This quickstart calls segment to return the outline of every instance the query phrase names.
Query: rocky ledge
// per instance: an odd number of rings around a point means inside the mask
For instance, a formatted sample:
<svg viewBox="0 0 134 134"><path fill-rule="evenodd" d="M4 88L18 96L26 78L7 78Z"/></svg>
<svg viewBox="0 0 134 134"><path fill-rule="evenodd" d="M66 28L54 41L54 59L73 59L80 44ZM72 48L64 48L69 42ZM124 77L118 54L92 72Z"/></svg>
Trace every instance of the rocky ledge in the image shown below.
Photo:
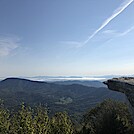
<svg viewBox="0 0 134 134"><path fill-rule="evenodd" d="M107 85L110 90L121 92L125 94L127 98L130 103L131 110L133 117L134 120L134 77L119 77L121 78L116 78L110 79L103 83Z"/></svg>

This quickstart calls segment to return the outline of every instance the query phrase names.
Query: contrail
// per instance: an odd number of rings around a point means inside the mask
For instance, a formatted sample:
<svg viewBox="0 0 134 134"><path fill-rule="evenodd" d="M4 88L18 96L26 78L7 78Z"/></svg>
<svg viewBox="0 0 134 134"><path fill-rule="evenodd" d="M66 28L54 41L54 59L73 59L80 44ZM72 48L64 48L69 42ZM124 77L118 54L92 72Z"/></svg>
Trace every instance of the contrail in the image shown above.
<svg viewBox="0 0 134 134"><path fill-rule="evenodd" d="M91 39L100 31L106 26L116 17L124 11L134 0L127 0L121 4L113 13L109 18L105 20L102 24L93 34L88 37L88 39L81 43L83 44L81 44L82 46L88 43L90 39Z"/></svg>

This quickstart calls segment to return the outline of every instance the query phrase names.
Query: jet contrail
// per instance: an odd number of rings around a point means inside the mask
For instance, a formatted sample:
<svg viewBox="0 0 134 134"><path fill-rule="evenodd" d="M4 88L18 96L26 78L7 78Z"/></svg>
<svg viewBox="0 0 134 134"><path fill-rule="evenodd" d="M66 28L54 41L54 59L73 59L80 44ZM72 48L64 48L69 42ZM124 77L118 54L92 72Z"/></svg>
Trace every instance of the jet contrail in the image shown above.
<svg viewBox="0 0 134 134"><path fill-rule="evenodd" d="M90 39L91 39L101 30L106 26L116 17L120 14L133 2L134 2L134 0L127 0L121 4L113 13L109 18L105 20L102 24L93 34L88 37L88 39L81 43L81 47L82 46L88 43Z"/></svg>

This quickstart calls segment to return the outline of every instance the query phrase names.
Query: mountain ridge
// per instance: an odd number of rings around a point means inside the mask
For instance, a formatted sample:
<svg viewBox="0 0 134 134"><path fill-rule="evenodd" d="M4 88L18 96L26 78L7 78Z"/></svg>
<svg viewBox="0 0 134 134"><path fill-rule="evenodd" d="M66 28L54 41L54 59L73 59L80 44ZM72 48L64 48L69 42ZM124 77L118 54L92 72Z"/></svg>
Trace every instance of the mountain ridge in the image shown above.
<svg viewBox="0 0 134 134"><path fill-rule="evenodd" d="M111 98L123 101L125 100L124 96L120 93L117 93L113 91L111 91L104 87L91 87L82 85L77 83L78 84L65 85L46 82L35 81L19 78L7 78L0 82L0 98L3 99L7 107L12 107L17 106L23 102L33 106L34 105L42 104L43 105L47 105L51 111L52 112L54 113L58 111L66 111L71 114L77 113L81 113L101 102L106 99Z"/></svg>

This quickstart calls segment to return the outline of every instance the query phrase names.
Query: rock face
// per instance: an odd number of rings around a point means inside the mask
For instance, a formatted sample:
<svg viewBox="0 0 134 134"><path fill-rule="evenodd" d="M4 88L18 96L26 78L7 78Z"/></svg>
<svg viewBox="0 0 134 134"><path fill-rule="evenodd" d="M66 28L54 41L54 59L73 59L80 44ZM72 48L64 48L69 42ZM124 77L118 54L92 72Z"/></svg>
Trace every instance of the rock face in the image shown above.
<svg viewBox="0 0 134 134"><path fill-rule="evenodd" d="M133 116L133 120L134 118L134 77L123 77L119 78L116 78L110 79L103 83L107 85L110 90L121 92L125 94L130 103L129 107L131 108L131 112Z"/></svg>

